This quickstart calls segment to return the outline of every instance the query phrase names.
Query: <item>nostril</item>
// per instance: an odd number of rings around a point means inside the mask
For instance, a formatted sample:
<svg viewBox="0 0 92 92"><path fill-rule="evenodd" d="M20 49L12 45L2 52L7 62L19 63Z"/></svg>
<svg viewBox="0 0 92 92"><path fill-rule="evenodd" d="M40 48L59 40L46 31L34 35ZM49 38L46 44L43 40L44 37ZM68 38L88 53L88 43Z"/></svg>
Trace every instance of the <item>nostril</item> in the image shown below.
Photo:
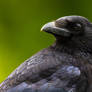
<svg viewBox="0 0 92 92"><path fill-rule="evenodd" d="M55 26L61 28L65 28L67 24L67 21L64 19L57 19L55 22Z"/></svg>

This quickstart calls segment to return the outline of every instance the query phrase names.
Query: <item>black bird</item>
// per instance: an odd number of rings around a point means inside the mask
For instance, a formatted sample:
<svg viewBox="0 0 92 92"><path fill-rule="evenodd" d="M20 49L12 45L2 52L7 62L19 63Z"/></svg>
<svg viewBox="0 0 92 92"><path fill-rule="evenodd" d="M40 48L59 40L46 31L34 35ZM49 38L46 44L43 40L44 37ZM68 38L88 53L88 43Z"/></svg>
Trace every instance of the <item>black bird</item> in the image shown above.
<svg viewBox="0 0 92 92"><path fill-rule="evenodd" d="M42 50L27 60L17 68L14 72L10 74L6 80L0 84L0 92L92 92L92 48L92 24L85 18L81 16L64 16L66 17L62 17L52 22L48 23L43 26L41 30L45 32L49 33L55 36L56 40L54 44L47 48Z"/></svg>

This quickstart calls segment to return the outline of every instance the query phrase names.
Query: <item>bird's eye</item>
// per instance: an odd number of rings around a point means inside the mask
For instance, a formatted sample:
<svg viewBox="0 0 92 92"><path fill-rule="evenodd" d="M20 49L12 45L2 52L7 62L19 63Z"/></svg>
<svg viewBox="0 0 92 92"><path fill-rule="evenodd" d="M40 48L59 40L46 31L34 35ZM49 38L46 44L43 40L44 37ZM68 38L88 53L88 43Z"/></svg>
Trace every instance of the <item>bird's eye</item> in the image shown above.
<svg viewBox="0 0 92 92"><path fill-rule="evenodd" d="M81 24L77 23L74 25L73 24L73 29L78 30L80 30L82 26Z"/></svg>
<svg viewBox="0 0 92 92"><path fill-rule="evenodd" d="M78 23L70 22L69 24L68 22L67 28L71 31L77 31L75 32L80 31L82 30L82 24Z"/></svg>

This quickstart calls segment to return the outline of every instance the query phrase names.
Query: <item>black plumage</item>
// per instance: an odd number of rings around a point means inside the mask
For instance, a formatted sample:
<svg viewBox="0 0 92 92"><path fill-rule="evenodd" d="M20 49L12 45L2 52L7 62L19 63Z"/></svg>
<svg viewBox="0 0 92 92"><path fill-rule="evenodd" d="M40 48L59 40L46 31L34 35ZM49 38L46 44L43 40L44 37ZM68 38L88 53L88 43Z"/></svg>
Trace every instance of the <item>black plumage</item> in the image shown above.
<svg viewBox="0 0 92 92"><path fill-rule="evenodd" d="M79 16L67 16L60 18L43 26L41 30L49 33L54 35L56 39L55 43L49 47L45 49L42 50L27 60L17 68L14 72L10 74L6 80L0 84L0 92L91 92L92 88L91 86L92 84L92 78L91 80L92 74L92 25L86 18Z"/></svg>

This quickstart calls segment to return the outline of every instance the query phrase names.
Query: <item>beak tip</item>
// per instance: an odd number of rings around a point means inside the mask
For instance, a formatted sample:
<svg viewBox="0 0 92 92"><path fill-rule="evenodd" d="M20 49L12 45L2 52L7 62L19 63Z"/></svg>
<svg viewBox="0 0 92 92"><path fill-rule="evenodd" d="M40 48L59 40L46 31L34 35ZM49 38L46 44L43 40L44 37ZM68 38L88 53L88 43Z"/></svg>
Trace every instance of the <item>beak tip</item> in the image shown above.
<svg viewBox="0 0 92 92"><path fill-rule="evenodd" d="M40 32L44 31L44 26L43 26L40 31Z"/></svg>
<svg viewBox="0 0 92 92"><path fill-rule="evenodd" d="M42 25L41 32L44 31L49 27L54 27L55 25L55 23L53 22L52 22L45 24L43 27Z"/></svg>

